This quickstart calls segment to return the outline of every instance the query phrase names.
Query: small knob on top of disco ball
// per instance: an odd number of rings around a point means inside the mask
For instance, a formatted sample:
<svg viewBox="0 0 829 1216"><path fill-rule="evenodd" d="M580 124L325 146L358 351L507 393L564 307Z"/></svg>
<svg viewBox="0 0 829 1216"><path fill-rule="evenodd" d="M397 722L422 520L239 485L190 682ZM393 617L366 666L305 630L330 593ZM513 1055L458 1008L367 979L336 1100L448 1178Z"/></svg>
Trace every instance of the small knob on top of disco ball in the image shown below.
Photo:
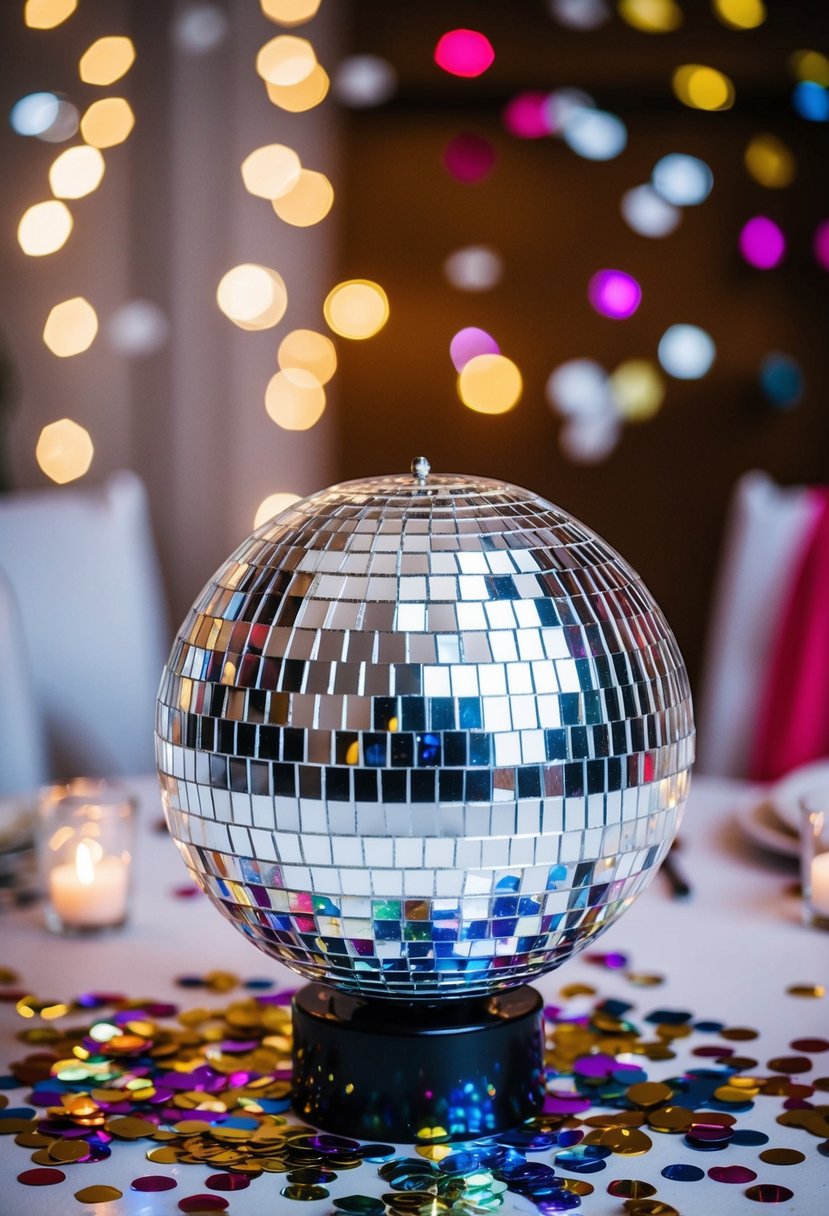
<svg viewBox="0 0 829 1216"><path fill-rule="evenodd" d="M425 485L426 481L431 470L431 464L425 456L417 456L412 461L410 467L412 474L421 485Z"/></svg>

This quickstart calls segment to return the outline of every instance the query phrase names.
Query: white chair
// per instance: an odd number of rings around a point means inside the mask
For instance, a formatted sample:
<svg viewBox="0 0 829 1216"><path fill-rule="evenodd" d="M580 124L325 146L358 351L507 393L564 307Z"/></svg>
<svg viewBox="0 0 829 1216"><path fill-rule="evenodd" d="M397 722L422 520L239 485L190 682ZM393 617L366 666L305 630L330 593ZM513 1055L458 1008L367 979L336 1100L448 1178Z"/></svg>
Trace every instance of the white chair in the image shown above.
<svg viewBox="0 0 829 1216"><path fill-rule="evenodd" d="M152 770L154 701L170 642L159 567L152 537L145 486L134 473L119 471L100 487L65 487L0 496L0 569L14 594L31 672L32 698L44 730L48 758L36 780L77 776L132 775ZM0 766L12 765L11 741L3 738Z"/></svg>
<svg viewBox="0 0 829 1216"><path fill-rule="evenodd" d="M714 593L697 710L697 771L714 775L742 777L748 773L754 731L777 630L790 585L814 511L805 487L780 487L764 472L752 471L742 476L735 487L725 528L724 543Z"/></svg>

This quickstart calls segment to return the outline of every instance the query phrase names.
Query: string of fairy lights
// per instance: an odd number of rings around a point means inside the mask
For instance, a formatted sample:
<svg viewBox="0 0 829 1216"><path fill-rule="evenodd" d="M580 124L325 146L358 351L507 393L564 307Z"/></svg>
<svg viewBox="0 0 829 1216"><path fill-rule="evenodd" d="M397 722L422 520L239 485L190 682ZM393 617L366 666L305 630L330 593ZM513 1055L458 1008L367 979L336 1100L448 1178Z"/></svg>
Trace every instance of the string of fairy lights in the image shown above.
<svg viewBox="0 0 829 1216"><path fill-rule="evenodd" d="M546 384L546 402L560 419L558 438L563 453L574 462L593 463L609 456L627 424L650 420L663 405L671 380L701 380L717 361L716 341L703 327L681 316L671 319L649 350L606 369L589 352L553 367ZM114 95L96 98L82 111L58 93L32 93L16 102L10 117L15 132L57 143L81 138L55 157L47 175L51 196L28 207L18 223L18 241L25 255L42 258L60 250L73 232L75 203L100 187L106 171L104 152L126 141L136 120L128 100ZM318 423L326 408L326 386L337 371L337 340L362 341L380 332L390 318L389 299L382 285L367 278L336 283L324 300L322 314L327 330L292 328L278 342L277 369L263 388L265 411L277 427L304 432ZM281 29L261 45L254 62L270 103L289 114L311 111L332 95L340 105L357 109L385 105L398 88L394 65L373 54L351 54L329 76L308 36L293 31L315 18L322 0L260 0L262 15ZM580 88L560 87L549 92L527 91L510 98L501 115L504 129L517 140L557 139L583 160L602 162L621 156L628 144L628 126ZM703 159L678 149L664 153L653 166L649 180L626 190L619 201L620 216L631 231L648 240L666 240L680 227L686 210L705 204L715 186L712 169ZM303 165L298 152L284 143L252 148L240 165L243 189L271 206L277 223L308 229L325 221L335 203L335 189L324 172ZM524 391L522 372L491 333L466 324L448 342L459 402L479 414L503 414L518 406ZM216 302L223 315L241 329L256 332L279 327L290 313L286 283L276 267L249 262L229 268L216 287ZM683 6L673 0L545 0L551 20L587 34L616 18L649 37L674 33L684 24ZM56 483L84 476L93 460L93 439L80 423L64 417L44 427L35 450L41 470ZM800 48L783 55L791 86L791 108L806 123L829 123L829 58L820 51ZM43 343L58 358L79 357L95 342L100 323L93 302L79 295L57 301L44 321ZM737 100L737 88L726 72L709 64L678 62L669 84L676 100L686 108L715 113L730 110ZM471 244L453 250L442 260L446 283L465 298L497 289L505 270L502 255L489 244ZM451 29L439 37L432 54L437 69L462 80L475 80L493 67L497 49L481 30ZM742 151L742 170L772 197L796 180L798 169L792 150L772 131L757 131ZM107 321L110 343L124 355L153 352L166 340L167 320L149 301L128 301ZM747 217L734 239L741 258L756 271L773 271L787 259L789 240L771 205ZM624 267L597 267L584 283L587 300L597 315L623 323L635 315L643 298L642 284ZM110 35L97 39L79 59L81 85L107 89L128 74L137 54L129 37ZM443 148L442 167L461 187L485 182L496 166L496 151L485 137L463 131ZM199 2L177 9L174 37L180 49L196 54L212 49L227 33L228 17L220 5ZM759 367L759 386L770 405L787 409L802 398L805 380L798 361L782 351L766 351ZM744 33L762 26L767 16L764 0L709 0L713 17L730 32ZM23 19L32 30L51 30L73 15L79 0L26 0ZM818 265L829 270L829 219L815 219L811 250ZM268 496L255 512L257 525L300 496L284 490Z"/></svg>

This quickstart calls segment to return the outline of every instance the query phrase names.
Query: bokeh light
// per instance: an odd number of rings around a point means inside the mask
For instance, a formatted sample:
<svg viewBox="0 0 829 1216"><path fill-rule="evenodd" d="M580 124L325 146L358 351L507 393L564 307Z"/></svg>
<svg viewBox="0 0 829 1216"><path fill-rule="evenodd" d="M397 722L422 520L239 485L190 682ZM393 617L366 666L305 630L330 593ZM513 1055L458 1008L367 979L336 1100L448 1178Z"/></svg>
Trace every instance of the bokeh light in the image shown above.
<svg viewBox="0 0 829 1216"><path fill-rule="evenodd" d="M287 86L296 85L309 76L317 62L313 46L308 40L294 35L278 35L260 48L256 60L256 71L265 81L278 86Z"/></svg>
<svg viewBox="0 0 829 1216"><path fill-rule="evenodd" d="M567 28L587 31L599 28L611 18L612 12L606 0L548 0L548 9L552 17Z"/></svg>
<svg viewBox="0 0 829 1216"><path fill-rule="evenodd" d="M171 30L172 41L179 51L193 55L205 55L216 49L226 38L229 28L229 21L225 11L219 4L205 2L188 4L176 13Z"/></svg>
<svg viewBox="0 0 829 1216"><path fill-rule="evenodd" d="M666 388L664 379L653 361L642 359L629 359L620 364L609 376L609 388L616 410L628 422L639 422L648 420L658 412L664 400Z"/></svg>
<svg viewBox="0 0 829 1216"><path fill-rule="evenodd" d="M547 111L548 93L528 91L516 95L509 101L504 109L502 117L505 129L515 137L523 139L537 139L549 136L551 132Z"/></svg>
<svg viewBox="0 0 829 1216"><path fill-rule="evenodd" d="M641 235L653 238L662 238L675 231L681 221L681 211L662 197L651 185L644 184L624 192L620 204L620 210L625 221L631 229Z"/></svg>
<svg viewBox="0 0 829 1216"><path fill-rule="evenodd" d="M287 27L303 24L311 20L316 14L320 6L321 0L260 0L263 15L276 23Z"/></svg>
<svg viewBox="0 0 829 1216"><path fill-rule="evenodd" d="M486 331L478 327L470 326L459 330L452 338L450 344L450 357L455 367L456 371L461 372L464 367L471 359L484 354L500 354L500 348L494 338Z"/></svg>
<svg viewBox="0 0 829 1216"><path fill-rule="evenodd" d="M135 49L131 39L125 36L106 36L98 39L84 52L79 63L79 76L84 83L101 86L108 86L125 75L135 61Z"/></svg>
<svg viewBox="0 0 829 1216"><path fill-rule="evenodd" d="M242 179L247 190L253 195L270 200L275 199L291 190L298 182L302 168L299 156L292 148L281 144L270 144L255 149L244 160L241 165Z"/></svg>
<svg viewBox="0 0 829 1216"><path fill-rule="evenodd" d="M395 94L397 87L397 74L392 64L382 57L371 54L350 55L339 64L333 77L332 85L334 93L340 103L353 108L371 108L384 104Z"/></svg>
<svg viewBox="0 0 829 1216"><path fill-rule="evenodd" d="M683 21L683 12L675 0L619 0L618 9L619 16L633 28L646 33L669 33L679 28Z"/></svg>
<svg viewBox="0 0 829 1216"><path fill-rule="evenodd" d="M545 385L545 395L549 405L563 417L583 417L608 413L611 407L608 375L604 368L594 360L581 358L567 361L558 366L550 375Z"/></svg>
<svg viewBox="0 0 829 1216"><path fill-rule="evenodd" d="M489 291L497 285L503 275L503 259L489 246L471 245L457 249L446 258L443 265L444 274L451 286L459 290L474 292Z"/></svg>
<svg viewBox="0 0 829 1216"><path fill-rule="evenodd" d="M798 79L817 83L825 87L829 85L829 57L822 53L812 50L797 50L789 58L789 65L793 73Z"/></svg>
<svg viewBox="0 0 829 1216"><path fill-rule="evenodd" d="M321 385L327 383L335 373L337 365L336 349L332 341L325 335L309 329L298 329L290 332L282 339L278 348L277 359L280 369L301 368L311 373Z"/></svg>
<svg viewBox="0 0 829 1216"><path fill-rule="evenodd" d="M566 124L574 112L594 107L596 102L588 93L579 89L567 87L558 89L547 95L544 108L547 128L549 134L561 134L564 130Z"/></svg>
<svg viewBox="0 0 829 1216"><path fill-rule="evenodd" d="M252 332L272 327L279 322L287 309L287 291L282 277L274 270L259 264L245 263L232 268L221 279L217 289L217 303L222 312L237 326Z"/></svg>
<svg viewBox="0 0 829 1216"><path fill-rule="evenodd" d="M77 107L71 102L64 98L60 98L56 117L49 127L38 133L38 138L45 142L54 143L60 143L72 138L78 131L80 123L80 115Z"/></svg>
<svg viewBox="0 0 829 1216"><path fill-rule="evenodd" d="M658 346L658 359L664 370L675 379L688 380L703 378L710 369L716 356L716 346L710 335L700 327L688 324L674 324L663 333Z"/></svg>
<svg viewBox="0 0 829 1216"><path fill-rule="evenodd" d="M753 29L762 25L766 18L766 9L763 0L712 0L712 6L717 17L727 26L734 29Z"/></svg>
<svg viewBox="0 0 829 1216"><path fill-rule="evenodd" d="M760 384L762 392L770 404L779 409L787 409L799 403L802 398L804 390L804 379L802 370L798 362L789 355L779 352L771 352L762 359L760 367Z"/></svg>
<svg viewBox="0 0 829 1216"><path fill-rule="evenodd" d="M672 84L675 95L686 106L707 111L720 111L728 109L733 105L735 94L733 83L725 74L712 67L698 64L683 64L675 70L672 77Z"/></svg>
<svg viewBox="0 0 829 1216"><path fill-rule="evenodd" d="M479 354L467 362L459 374L457 385L459 397L464 405L476 412L495 415L505 413L514 408L521 396L523 383L520 371L514 362L501 354Z"/></svg>
<svg viewBox="0 0 829 1216"><path fill-rule="evenodd" d="M98 148L104 148L117 145L126 140L133 129L135 118L132 110L126 99L118 97L100 99L90 105L80 120L80 128L81 134L86 143Z"/></svg>
<svg viewBox="0 0 829 1216"><path fill-rule="evenodd" d="M272 103L288 112L297 113L308 111L321 103L327 95L330 87L330 80L326 71L320 64L316 64L311 73L302 81L295 85L281 86L265 82L268 96Z"/></svg>
<svg viewBox="0 0 829 1216"><path fill-rule="evenodd" d="M681 153L671 153L659 159L652 173L652 183L654 188L666 201L678 206L697 205L705 201L712 189L714 180L712 171L704 161L696 157Z"/></svg>
<svg viewBox="0 0 829 1216"><path fill-rule="evenodd" d="M50 479L59 484L64 484L83 476L89 469L94 452L92 441L87 430L69 418L63 418L44 427L39 437L35 452L37 462L41 469Z"/></svg>
<svg viewBox="0 0 829 1216"><path fill-rule="evenodd" d="M482 181L491 173L496 161L495 148L484 137L471 133L462 133L451 140L445 149L443 159L446 170L457 180L467 184L474 184Z"/></svg>
<svg viewBox="0 0 829 1216"><path fill-rule="evenodd" d="M10 111L9 120L12 129L19 135L32 137L42 135L55 121L58 116L60 101L56 94L49 92L36 92L24 96L15 103Z"/></svg>
<svg viewBox="0 0 829 1216"><path fill-rule="evenodd" d="M54 28L62 23L75 12L77 5L77 0L26 0L24 8L24 21L28 28L45 30Z"/></svg>
<svg viewBox="0 0 829 1216"><path fill-rule="evenodd" d="M50 310L43 331L43 341L52 353L59 357L71 357L84 352L90 347L98 332L98 319L94 307L83 297L74 297L56 305Z"/></svg>
<svg viewBox="0 0 829 1216"><path fill-rule="evenodd" d="M564 124L563 133L564 140L574 152L586 159L598 161L610 160L621 154L627 143L627 129L622 120L615 115L597 109L580 107L573 110Z"/></svg>
<svg viewBox="0 0 829 1216"><path fill-rule="evenodd" d="M319 223L329 212L334 202L334 192L330 181L323 173L306 169L302 169L294 185L284 194L272 200L272 205L279 218L293 226L306 227Z"/></svg>
<svg viewBox="0 0 829 1216"><path fill-rule="evenodd" d="M494 63L495 52L488 38L479 31L461 28L449 31L442 35L434 50L434 62L447 73L466 78L473 78L481 75Z"/></svg>
<svg viewBox="0 0 829 1216"><path fill-rule="evenodd" d="M623 271L614 269L603 269L592 276L588 285L588 298L594 309L600 314L613 319L627 319L636 312L641 301L642 292L640 286L632 276Z"/></svg>
<svg viewBox="0 0 829 1216"><path fill-rule="evenodd" d="M57 156L49 170L49 185L56 198L81 198L91 193L99 186L105 172L105 161L99 149L88 145L78 145L64 151Z"/></svg>
<svg viewBox="0 0 829 1216"><path fill-rule="evenodd" d="M17 232L18 241L23 252L30 256L44 256L55 252L63 246L71 233L73 225L72 215L65 203L57 200L50 200L30 206L24 213L19 222Z"/></svg>
<svg viewBox="0 0 829 1216"><path fill-rule="evenodd" d="M270 418L284 429L301 431L312 428L322 415L326 405L325 391L314 375L305 369L293 367L281 370L271 377L266 390L265 405Z"/></svg>
<svg viewBox="0 0 829 1216"><path fill-rule="evenodd" d="M824 87L816 82L806 80L797 84L793 92L793 105L798 114L805 119L816 122L824 122L829 121L829 91Z"/></svg>
<svg viewBox="0 0 829 1216"><path fill-rule="evenodd" d="M607 458L618 445L622 429L620 418L613 410L589 416L569 419L560 429L558 438L559 446L568 459L574 463L586 465L598 464Z"/></svg>
<svg viewBox="0 0 829 1216"><path fill-rule="evenodd" d="M825 270L829 270L829 219L825 219L819 223L815 230L813 238L813 250L815 258L819 265Z"/></svg>
<svg viewBox="0 0 829 1216"><path fill-rule="evenodd" d="M754 136L745 150L744 161L747 171L761 185L768 188L785 188L794 180L796 169L794 157L788 147L779 138L772 134L767 133Z"/></svg>
<svg viewBox="0 0 829 1216"><path fill-rule="evenodd" d="M385 291L376 283L369 280L349 280L336 285L328 295L324 303L324 314L326 322L333 331L343 337L355 340L367 339L377 333L386 324L389 314L389 304Z"/></svg>
<svg viewBox="0 0 829 1216"><path fill-rule="evenodd" d="M301 499L300 495L284 491L274 493L266 497L259 505L255 513L253 526L254 530L275 517Z"/></svg>
<svg viewBox="0 0 829 1216"><path fill-rule="evenodd" d="M107 338L113 349L126 356L139 357L152 354L163 347L169 336L170 326L166 313L155 303L146 299L136 298L123 304L112 313L106 325Z"/></svg>
<svg viewBox="0 0 829 1216"><path fill-rule="evenodd" d="M746 262L758 269L768 270L777 266L783 259L786 247L785 237L779 226L769 217L760 215L752 218L744 225L739 234L739 249Z"/></svg>

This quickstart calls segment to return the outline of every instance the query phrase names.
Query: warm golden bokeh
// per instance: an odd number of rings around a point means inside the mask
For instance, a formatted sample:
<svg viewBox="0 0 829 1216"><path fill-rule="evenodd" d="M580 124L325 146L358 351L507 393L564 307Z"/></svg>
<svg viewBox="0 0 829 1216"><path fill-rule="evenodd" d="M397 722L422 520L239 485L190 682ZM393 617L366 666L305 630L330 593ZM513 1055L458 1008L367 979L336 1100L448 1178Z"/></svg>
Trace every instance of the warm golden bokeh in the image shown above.
<svg viewBox="0 0 829 1216"><path fill-rule="evenodd" d="M257 72L266 82L279 86L289 86L298 84L309 76L317 62L313 46L308 40L292 35L279 35L262 46L257 54L256 65Z"/></svg>
<svg viewBox="0 0 829 1216"><path fill-rule="evenodd" d="M619 0L618 11L621 18L632 27L645 33L668 33L677 29L683 24L683 14L679 5L673 0Z"/></svg>
<svg viewBox="0 0 829 1216"><path fill-rule="evenodd" d="M289 112L298 113L312 109L323 101L327 95L330 87L330 80L328 74L320 64L316 64L311 72L305 79L294 85L281 86L265 82L268 96L272 103Z"/></svg>
<svg viewBox="0 0 829 1216"><path fill-rule="evenodd" d="M282 340L278 348L277 359L280 369L301 368L311 373L321 385L327 383L335 373L337 365L336 349L331 339L325 335L309 329L298 329L290 332Z"/></svg>
<svg viewBox="0 0 829 1216"><path fill-rule="evenodd" d="M86 143L98 148L104 148L117 145L125 141L133 129L135 119L132 109L126 99L118 97L100 99L89 106L80 121L80 132Z"/></svg>
<svg viewBox="0 0 829 1216"><path fill-rule="evenodd" d="M324 412L326 404L325 390L313 374L303 368L287 368L276 373L269 381L265 396L265 407L271 419L286 430L307 430L314 426Z"/></svg>
<svg viewBox="0 0 829 1216"><path fill-rule="evenodd" d="M60 153L53 162L49 171L49 182L51 190L56 197L74 199L83 197L93 192L100 184L105 172L105 161L99 149L88 145L76 145Z"/></svg>
<svg viewBox="0 0 829 1216"><path fill-rule="evenodd" d="M35 451L38 464L44 473L56 483L63 484L83 476L89 469L94 452L90 435L84 428L67 417L43 427Z"/></svg>
<svg viewBox="0 0 829 1216"><path fill-rule="evenodd" d="M458 377L458 393L463 404L474 411L486 414L501 414L509 411L516 405L522 393L523 383L520 371L513 361L501 354L482 354L474 357L465 364Z"/></svg>
<svg viewBox="0 0 829 1216"><path fill-rule="evenodd" d="M386 324L389 314L388 299L384 290L378 284L368 280L350 280L339 284L331 290L324 303L324 316L329 327L340 336L355 340L367 339L377 333Z"/></svg>
<svg viewBox="0 0 829 1216"><path fill-rule="evenodd" d="M287 292L283 278L273 269L258 264L244 263L232 268L222 278L217 288L217 303L222 312L235 324L244 330L255 331L270 328L277 324L287 309Z"/></svg>
<svg viewBox="0 0 829 1216"><path fill-rule="evenodd" d="M271 20L284 26L293 26L302 24L312 19L316 14L320 6L321 0L260 0L263 14Z"/></svg>
<svg viewBox="0 0 829 1216"><path fill-rule="evenodd" d="M744 159L747 170L759 184L768 188L784 188L791 184L796 174L796 166L794 158L788 147L775 135L767 133L753 137L746 149Z"/></svg>
<svg viewBox="0 0 829 1216"><path fill-rule="evenodd" d="M301 160L294 150L282 144L269 144L256 149L246 157L241 166L242 179L247 190L255 196L272 200L288 192L296 185L302 171Z"/></svg>
<svg viewBox="0 0 829 1216"><path fill-rule="evenodd" d="M630 359L620 364L608 379L615 405L621 417L630 422L641 422L653 417L662 405L666 390L664 378L652 361L643 359Z"/></svg>
<svg viewBox="0 0 829 1216"><path fill-rule="evenodd" d="M812 50L797 50L789 58L789 64L796 77L800 80L817 83L824 87L829 87L829 57L823 53Z"/></svg>
<svg viewBox="0 0 829 1216"><path fill-rule="evenodd" d="M733 105L735 94L733 83L726 75L711 67L697 64L685 64L676 69L672 78L672 84L675 95L684 104L690 107L708 111L719 111L729 109Z"/></svg>
<svg viewBox="0 0 829 1216"><path fill-rule="evenodd" d="M72 230L74 220L66 204L55 199L31 205L24 213L19 222L17 232L18 241L23 252L30 256L43 256L56 252L64 245Z"/></svg>
<svg viewBox="0 0 829 1216"><path fill-rule="evenodd" d="M300 500L300 495L289 492L275 492L264 499L259 505L255 513L253 527L256 529Z"/></svg>
<svg viewBox="0 0 829 1216"><path fill-rule="evenodd" d="M134 63L136 57L134 45L128 36L106 36L96 40L81 57L79 64L79 76L84 83L102 86L107 86L124 76Z"/></svg>
<svg viewBox="0 0 829 1216"><path fill-rule="evenodd" d="M329 213L334 201L334 190L329 180L324 174L312 170L302 169L296 182L288 192L272 200L272 205L279 218L293 226L308 227L320 222Z"/></svg>
<svg viewBox="0 0 829 1216"><path fill-rule="evenodd" d="M52 29L59 25L75 12L77 5L77 0L26 0L24 8L24 20L27 27L34 29Z"/></svg>
<svg viewBox="0 0 829 1216"><path fill-rule="evenodd" d="M763 0L712 0L712 6L718 18L726 25L735 29L751 29L759 27L765 21L767 13Z"/></svg>
<svg viewBox="0 0 829 1216"><path fill-rule="evenodd" d="M64 358L74 356L85 351L90 347L98 332L98 319L94 307L83 297L73 297L54 306L50 311L43 330L43 342L56 356Z"/></svg>

